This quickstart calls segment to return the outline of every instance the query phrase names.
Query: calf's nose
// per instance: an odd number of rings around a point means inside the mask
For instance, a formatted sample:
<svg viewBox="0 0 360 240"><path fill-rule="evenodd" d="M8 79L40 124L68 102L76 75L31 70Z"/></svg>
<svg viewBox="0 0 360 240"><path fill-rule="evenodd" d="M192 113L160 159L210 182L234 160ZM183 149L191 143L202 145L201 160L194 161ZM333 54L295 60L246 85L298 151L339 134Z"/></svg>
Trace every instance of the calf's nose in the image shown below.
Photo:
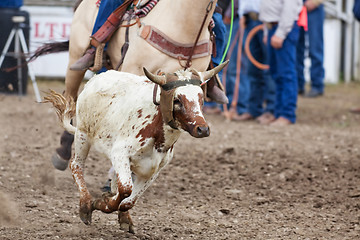
<svg viewBox="0 0 360 240"><path fill-rule="evenodd" d="M198 138L208 137L210 134L210 130L208 126L197 126L196 129L195 128L197 134L196 135L197 139Z"/></svg>

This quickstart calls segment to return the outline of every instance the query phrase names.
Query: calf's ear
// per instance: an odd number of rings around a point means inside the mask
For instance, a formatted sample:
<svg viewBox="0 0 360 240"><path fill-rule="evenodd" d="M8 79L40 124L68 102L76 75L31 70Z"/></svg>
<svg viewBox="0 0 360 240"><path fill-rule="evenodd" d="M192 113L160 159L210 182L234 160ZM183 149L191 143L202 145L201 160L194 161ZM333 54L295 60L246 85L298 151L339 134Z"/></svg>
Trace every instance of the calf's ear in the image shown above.
<svg viewBox="0 0 360 240"><path fill-rule="evenodd" d="M155 83L160 85L161 86L165 84L166 82L166 78L165 76L161 76L153 74L150 72L144 67L143 68L144 73L148 79Z"/></svg>

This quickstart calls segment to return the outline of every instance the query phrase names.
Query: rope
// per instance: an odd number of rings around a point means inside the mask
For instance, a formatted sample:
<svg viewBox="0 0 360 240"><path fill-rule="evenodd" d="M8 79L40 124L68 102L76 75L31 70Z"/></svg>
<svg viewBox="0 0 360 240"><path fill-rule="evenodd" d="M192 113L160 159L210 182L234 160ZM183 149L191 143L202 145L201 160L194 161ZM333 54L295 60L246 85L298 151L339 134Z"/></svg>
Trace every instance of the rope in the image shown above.
<svg viewBox="0 0 360 240"><path fill-rule="evenodd" d="M234 37L234 39L231 44L229 50L227 54L227 59L230 59L235 47L236 43L238 42L235 40L239 38L240 31L237 31ZM223 70L222 83L225 89L226 89L226 77L228 68L228 64ZM231 120L231 116L229 116L228 111L227 105L225 104L223 104L224 114L227 119Z"/></svg>
<svg viewBox="0 0 360 240"><path fill-rule="evenodd" d="M232 34L233 27L234 11L234 0L231 0L231 16L230 31L227 43L227 45L223 54L222 58L220 62L220 64L223 63L224 60L226 56L230 45Z"/></svg>
<svg viewBox="0 0 360 240"><path fill-rule="evenodd" d="M236 115L237 114L237 110L236 110L239 92L240 80L241 63L242 47L243 40L244 30L245 29L241 28L241 24L239 22L239 29L233 41L233 44L231 48L232 49L231 53L233 52L237 38L238 40L237 58L236 67L236 78L235 85L233 93L233 98L231 103L230 104L230 109L227 108L226 104L223 105L224 109L224 115L227 120L232 120L235 114ZM226 72L222 73L226 75ZM238 20L241 21L241 19Z"/></svg>
<svg viewBox="0 0 360 240"><path fill-rule="evenodd" d="M241 62L242 50L243 38L244 34L244 30L239 23L240 28L241 26L239 39L238 46L237 57L236 74L236 78L235 87L231 104L230 111L232 110L236 111L237 104L239 92L240 78L241 65L242 61ZM241 21L240 19L239 21Z"/></svg>
<svg viewBox="0 0 360 240"><path fill-rule="evenodd" d="M264 64L257 61L253 56L250 50L250 43L252 39L257 32L262 30L264 26L263 27L263 24L255 27L250 31L246 39L244 49L245 47L245 52L250 62L258 68L262 70L267 70L269 69L269 65Z"/></svg>

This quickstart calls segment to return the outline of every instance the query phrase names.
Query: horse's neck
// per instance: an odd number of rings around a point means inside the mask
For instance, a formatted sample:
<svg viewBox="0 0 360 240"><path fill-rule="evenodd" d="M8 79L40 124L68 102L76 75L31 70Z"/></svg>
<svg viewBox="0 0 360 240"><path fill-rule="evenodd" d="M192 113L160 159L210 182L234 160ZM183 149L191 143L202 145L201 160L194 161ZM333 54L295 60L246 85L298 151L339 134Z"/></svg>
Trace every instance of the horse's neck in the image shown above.
<svg viewBox="0 0 360 240"><path fill-rule="evenodd" d="M210 0L161 0L157 5L152 11L150 17L144 20L146 25L148 20L152 22L148 24L153 25L166 33L174 39L181 40L185 41L190 39L194 40L198 33L200 29L202 23L206 14L206 10L209 4ZM201 38L205 37L204 33L207 32L207 27L213 14L217 0L215 0L207 18L202 33Z"/></svg>

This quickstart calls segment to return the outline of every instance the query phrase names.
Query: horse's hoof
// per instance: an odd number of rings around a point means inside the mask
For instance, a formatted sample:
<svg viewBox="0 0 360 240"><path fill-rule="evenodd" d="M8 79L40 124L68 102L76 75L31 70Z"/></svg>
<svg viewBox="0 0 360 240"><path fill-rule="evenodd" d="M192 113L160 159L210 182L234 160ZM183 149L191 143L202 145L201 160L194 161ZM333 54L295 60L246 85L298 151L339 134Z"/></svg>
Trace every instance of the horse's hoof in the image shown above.
<svg viewBox="0 0 360 240"><path fill-rule="evenodd" d="M134 226L132 224L126 223L121 223L120 225L120 229L124 231L128 231L130 233L135 234Z"/></svg>
<svg viewBox="0 0 360 240"><path fill-rule="evenodd" d="M53 165L56 169L63 171L67 169L66 168L68 167L69 160L66 160L60 157L58 153L56 153L52 156L51 160Z"/></svg>

